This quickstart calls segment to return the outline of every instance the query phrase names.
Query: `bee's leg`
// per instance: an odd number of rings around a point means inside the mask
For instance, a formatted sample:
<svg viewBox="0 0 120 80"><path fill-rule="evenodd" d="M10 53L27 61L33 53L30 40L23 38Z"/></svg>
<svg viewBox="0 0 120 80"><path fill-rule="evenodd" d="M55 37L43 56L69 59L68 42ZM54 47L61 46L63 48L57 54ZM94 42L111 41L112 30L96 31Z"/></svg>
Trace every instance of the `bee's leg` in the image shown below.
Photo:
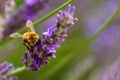
<svg viewBox="0 0 120 80"><path fill-rule="evenodd" d="M36 46L37 45L41 44L41 40L40 39L36 42Z"/></svg>
<svg viewBox="0 0 120 80"><path fill-rule="evenodd" d="M29 49L32 53L34 50L34 45L30 43L28 43L28 45L30 49Z"/></svg>
<svg viewBox="0 0 120 80"><path fill-rule="evenodd" d="M29 50L30 50L30 46L26 43L23 43L24 46Z"/></svg>

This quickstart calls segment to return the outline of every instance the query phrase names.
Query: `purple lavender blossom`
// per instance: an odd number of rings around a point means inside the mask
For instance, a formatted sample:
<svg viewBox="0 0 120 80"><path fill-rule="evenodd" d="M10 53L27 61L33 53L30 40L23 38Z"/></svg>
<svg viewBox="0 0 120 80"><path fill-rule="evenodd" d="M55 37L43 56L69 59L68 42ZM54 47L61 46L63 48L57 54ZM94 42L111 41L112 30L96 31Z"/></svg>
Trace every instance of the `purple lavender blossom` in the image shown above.
<svg viewBox="0 0 120 80"><path fill-rule="evenodd" d="M32 6L39 1L37 0L25 0L25 3L28 5Z"/></svg>
<svg viewBox="0 0 120 80"><path fill-rule="evenodd" d="M11 72L15 70L15 69L12 64L10 64L6 62L5 62L1 64L0 65L0 80L18 80L17 77L13 76L8 77L7 75L6 77L6 74Z"/></svg>
<svg viewBox="0 0 120 80"><path fill-rule="evenodd" d="M49 28L47 31L48 32L43 32L42 36L41 41L37 46L30 48L32 49L26 52L24 58L23 56L23 61L29 72L30 71L38 71L42 65L47 64L49 59L52 57L53 58L55 58L56 49L60 47L60 44L64 42L67 37L67 32L68 28L69 28L74 25L74 24L77 20L78 19L73 17L75 9L75 7L70 5L66 8L67 9L63 11L59 11L58 15L57 13L57 18L56 22L54 26Z"/></svg>

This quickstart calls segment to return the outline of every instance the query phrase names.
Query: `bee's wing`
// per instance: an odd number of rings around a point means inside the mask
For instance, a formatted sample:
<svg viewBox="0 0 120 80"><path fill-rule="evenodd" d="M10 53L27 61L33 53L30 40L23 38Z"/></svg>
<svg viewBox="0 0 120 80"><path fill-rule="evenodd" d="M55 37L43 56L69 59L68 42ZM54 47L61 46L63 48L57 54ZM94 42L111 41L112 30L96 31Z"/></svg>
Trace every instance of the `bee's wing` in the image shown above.
<svg viewBox="0 0 120 80"><path fill-rule="evenodd" d="M30 31L35 32L35 30L33 24L31 20L28 20L26 24L26 26Z"/></svg>
<svg viewBox="0 0 120 80"><path fill-rule="evenodd" d="M22 35L18 33L14 33L9 36L12 38L22 38Z"/></svg>

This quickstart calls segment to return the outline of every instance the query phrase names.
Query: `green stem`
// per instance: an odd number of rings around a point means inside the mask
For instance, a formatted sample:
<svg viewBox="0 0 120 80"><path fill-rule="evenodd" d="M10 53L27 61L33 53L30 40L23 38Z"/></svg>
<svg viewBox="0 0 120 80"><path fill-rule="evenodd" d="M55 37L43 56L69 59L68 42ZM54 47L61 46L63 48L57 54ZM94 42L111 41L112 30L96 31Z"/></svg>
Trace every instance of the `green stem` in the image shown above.
<svg viewBox="0 0 120 80"><path fill-rule="evenodd" d="M37 26L45 21L49 18L53 16L55 14L60 10L64 8L69 4L70 4L76 0L69 0L62 5L50 13L48 14L44 17L34 23L35 26ZM23 67L19 68L12 72L7 74L7 76L11 76L19 73L27 69L26 68L24 65Z"/></svg>
<svg viewBox="0 0 120 80"><path fill-rule="evenodd" d="M26 67L24 66L22 67L21 67L12 72L7 74L7 76L11 76L17 74L26 70Z"/></svg>

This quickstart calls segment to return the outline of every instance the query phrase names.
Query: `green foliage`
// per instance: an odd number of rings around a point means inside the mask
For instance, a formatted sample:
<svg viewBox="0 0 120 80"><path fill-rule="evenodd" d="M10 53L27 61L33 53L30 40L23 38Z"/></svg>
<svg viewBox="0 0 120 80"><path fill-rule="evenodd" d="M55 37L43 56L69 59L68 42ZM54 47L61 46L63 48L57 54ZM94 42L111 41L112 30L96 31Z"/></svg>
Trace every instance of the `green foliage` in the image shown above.
<svg viewBox="0 0 120 80"><path fill-rule="evenodd" d="M24 2L24 0L14 0L16 4L17 7L21 6Z"/></svg>

